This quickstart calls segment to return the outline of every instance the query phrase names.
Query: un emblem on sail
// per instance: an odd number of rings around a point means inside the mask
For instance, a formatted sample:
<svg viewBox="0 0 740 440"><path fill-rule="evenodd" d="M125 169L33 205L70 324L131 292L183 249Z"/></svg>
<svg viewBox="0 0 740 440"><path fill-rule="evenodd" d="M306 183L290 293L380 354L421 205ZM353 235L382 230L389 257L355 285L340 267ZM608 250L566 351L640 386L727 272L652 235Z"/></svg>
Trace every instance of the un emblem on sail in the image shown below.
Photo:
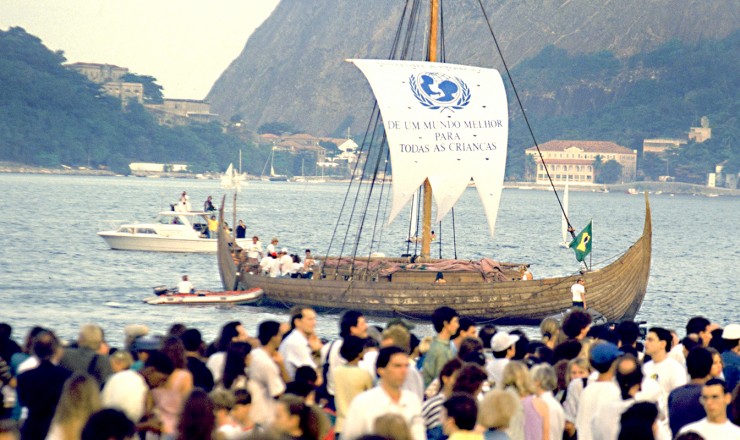
<svg viewBox="0 0 740 440"><path fill-rule="evenodd" d="M444 111L446 108L452 111L462 109L469 104L471 97L470 89L464 81L456 77L440 73L425 72L410 76L409 83L412 91L417 100L425 107L431 110L437 110Z"/></svg>

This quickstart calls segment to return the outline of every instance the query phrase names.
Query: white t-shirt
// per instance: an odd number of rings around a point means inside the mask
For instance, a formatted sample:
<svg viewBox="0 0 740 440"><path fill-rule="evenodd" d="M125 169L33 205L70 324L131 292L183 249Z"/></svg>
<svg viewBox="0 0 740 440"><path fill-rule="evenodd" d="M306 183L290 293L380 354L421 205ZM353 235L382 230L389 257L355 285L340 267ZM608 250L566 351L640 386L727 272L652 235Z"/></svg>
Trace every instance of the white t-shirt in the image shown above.
<svg viewBox="0 0 740 440"><path fill-rule="evenodd" d="M206 367L210 370L214 380L215 384L219 383L222 378L225 367L226 355L226 351L221 351L213 353L206 362Z"/></svg>
<svg viewBox="0 0 740 440"><path fill-rule="evenodd" d="M572 301L577 302L584 302L583 298L585 293L585 287L579 283L575 283L571 288L572 297Z"/></svg>
<svg viewBox="0 0 740 440"><path fill-rule="evenodd" d="M667 401L668 396L674 389L687 384L687 372L675 359L668 357L659 363L652 360L644 364L643 369L644 376L656 380L664 392L660 399Z"/></svg>
<svg viewBox="0 0 740 440"><path fill-rule="evenodd" d="M268 273L269 277L275 278L280 276L281 274L280 268L281 264L279 259L272 258L269 264Z"/></svg>
<svg viewBox="0 0 740 440"><path fill-rule="evenodd" d="M394 402L382 388L379 386L355 396L348 409L342 433L342 439L353 440L365 435L373 433L373 426L376 419L385 414L392 413L401 415L409 426L413 440L426 440L426 433L424 423L421 413L421 401L412 392L401 390L401 396L398 402Z"/></svg>
<svg viewBox="0 0 740 440"><path fill-rule="evenodd" d="M261 273L263 274L267 274L268 273L272 263L273 259L269 256L266 255L266 256L261 259L259 264Z"/></svg>
<svg viewBox="0 0 740 440"><path fill-rule="evenodd" d="M108 378L102 391L101 396L102 407L122 410L131 421L138 422L145 413L146 396L149 388L142 375L135 371L128 369L114 374Z"/></svg>
<svg viewBox="0 0 740 440"><path fill-rule="evenodd" d="M276 403L275 398L281 395L285 390L285 384L282 379L279 367L261 346L251 351L251 360L249 368L249 380L247 388L252 395L252 403L250 411L250 417L254 423L264 426L268 425L274 420Z"/></svg>
<svg viewBox="0 0 740 440"><path fill-rule="evenodd" d="M259 255L262 251L262 245L260 241L255 242L257 243L252 242L247 245L246 249L248 258L252 258L255 259L259 258Z"/></svg>
<svg viewBox="0 0 740 440"><path fill-rule="evenodd" d="M617 385L612 381L605 382L601 381L590 383L583 391L578 406L578 410L575 423L579 440L593 440L592 427L594 423L596 415L602 412L602 408L610 403L621 399L621 394Z"/></svg>
<svg viewBox="0 0 740 440"><path fill-rule="evenodd" d="M505 358L494 358L487 360L485 367L488 374L488 379L493 382L495 387L498 389L503 389L503 371L505 367L510 361L509 359Z"/></svg>
<svg viewBox="0 0 740 440"><path fill-rule="evenodd" d="M191 293L191 292L194 288L193 284L188 280L183 280L178 283L178 293L184 294L185 293Z"/></svg>
<svg viewBox="0 0 740 440"><path fill-rule="evenodd" d="M304 334L295 328L282 342L279 348L279 352L284 360L286 370L292 381L294 379L297 368L304 366L309 366L315 369L316 365L312 357L311 349L309 345L308 340Z"/></svg>
<svg viewBox="0 0 740 440"><path fill-rule="evenodd" d="M711 423L705 418L704 418L699 421L689 424L683 427L679 432L679 434L687 432L694 432L699 434L707 440L740 440L740 428L728 420L724 423L720 424L715 423Z"/></svg>
<svg viewBox="0 0 740 440"><path fill-rule="evenodd" d="M284 255L279 259L280 263L281 275L286 275L290 274L293 267L293 261L291 256L286 254L287 255Z"/></svg>
<svg viewBox="0 0 740 440"><path fill-rule="evenodd" d="M546 404L548 408L550 435L550 440L562 440L565 426L565 418L564 411L560 403L556 400L551 391L548 391L543 393L540 397Z"/></svg>
<svg viewBox="0 0 740 440"><path fill-rule="evenodd" d="M268 245L266 249L267 254L274 254L276 253L276 249L274 243L273 245L272 243Z"/></svg>
<svg viewBox="0 0 740 440"><path fill-rule="evenodd" d="M595 440L617 440L620 430L620 422L621 416L629 407L636 402L633 398L628 400L618 400L606 403L595 413L592 421L591 430L592 435Z"/></svg>

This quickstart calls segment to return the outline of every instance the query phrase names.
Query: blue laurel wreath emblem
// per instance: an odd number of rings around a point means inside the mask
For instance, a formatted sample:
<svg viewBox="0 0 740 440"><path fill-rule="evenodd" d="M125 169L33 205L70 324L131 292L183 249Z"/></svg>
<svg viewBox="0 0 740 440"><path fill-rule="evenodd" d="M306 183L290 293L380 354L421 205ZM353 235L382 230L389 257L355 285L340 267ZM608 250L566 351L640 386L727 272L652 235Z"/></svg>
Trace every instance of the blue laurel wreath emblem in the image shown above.
<svg viewBox="0 0 740 440"><path fill-rule="evenodd" d="M421 105L431 110L438 110L443 111L447 109L452 111L462 109L470 103L471 97L471 93L467 84L460 78L444 74L427 72L413 75L409 79L409 84L414 95Z"/></svg>

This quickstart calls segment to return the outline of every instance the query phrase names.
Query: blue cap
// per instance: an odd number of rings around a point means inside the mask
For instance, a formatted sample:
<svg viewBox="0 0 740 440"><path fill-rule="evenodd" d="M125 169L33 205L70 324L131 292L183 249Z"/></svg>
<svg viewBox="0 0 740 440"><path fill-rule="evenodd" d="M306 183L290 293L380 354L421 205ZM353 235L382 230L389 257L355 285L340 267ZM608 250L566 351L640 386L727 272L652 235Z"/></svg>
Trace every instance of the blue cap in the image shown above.
<svg viewBox="0 0 740 440"><path fill-rule="evenodd" d="M599 364L603 364L610 363L617 359L617 358L624 353L620 350L613 343L606 342L594 344L591 349L590 355L592 363Z"/></svg>

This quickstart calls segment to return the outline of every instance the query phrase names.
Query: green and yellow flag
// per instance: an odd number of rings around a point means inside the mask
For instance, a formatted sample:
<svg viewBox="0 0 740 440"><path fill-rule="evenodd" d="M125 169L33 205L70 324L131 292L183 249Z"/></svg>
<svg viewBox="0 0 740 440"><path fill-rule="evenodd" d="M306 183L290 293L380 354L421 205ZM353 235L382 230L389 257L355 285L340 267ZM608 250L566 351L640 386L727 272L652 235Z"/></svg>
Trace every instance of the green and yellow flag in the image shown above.
<svg viewBox="0 0 740 440"><path fill-rule="evenodd" d="M589 223L575 238L570 244L569 247L573 249L575 253L576 259L580 262L584 261L585 257L591 252L592 242L592 222Z"/></svg>

